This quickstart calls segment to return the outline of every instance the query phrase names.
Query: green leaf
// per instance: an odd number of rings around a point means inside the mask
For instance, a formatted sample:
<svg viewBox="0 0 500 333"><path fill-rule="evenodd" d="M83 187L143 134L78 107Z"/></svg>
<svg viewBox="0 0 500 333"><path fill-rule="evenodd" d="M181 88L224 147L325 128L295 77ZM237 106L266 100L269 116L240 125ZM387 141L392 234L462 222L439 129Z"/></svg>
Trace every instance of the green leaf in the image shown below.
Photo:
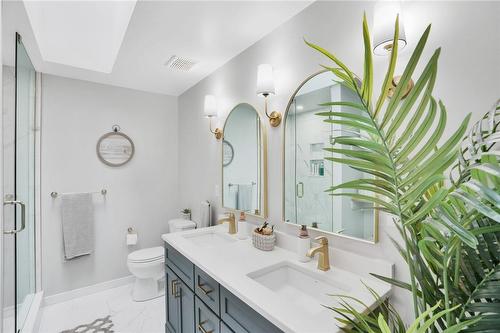
<svg viewBox="0 0 500 333"><path fill-rule="evenodd" d="M403 73L391 99L384 114L381 126L383 129L396 110L396 108L402 98L405 89L417 65L426 43L430 30L431 26L429 25L420 39Z"/></svg>
<svg viewBox="0 0 500 333"><path fill-rule="evenodd" d="M364 72L361 90L361 97L365 102L368 109L371 105L371 102L373 86L373 71L372 52L371 41L366 17L366 13L364 13L363 20L363 36L365 57L364 68Z"/></svg>
<svg viewBox="0 0 500 333"><path fill-rule="evenodd" d="M321 113L316 113L316 115L321 116L332 117L345 118L357 121L362 123L371 125L372 123L370 119L366 117L359 115L351 113L343 112L319 112Z"/></svg>
<svg viewBox="0 0 500 333"><path fill-rule="evenodd" d="M371 162L368 162L356 159L352 159L332 157L325 157L325 159L334 162L348 165L354 167L372 170L391 176L393 176L393 171L389 168L386 166L379 164Z"/></svg>
<svg viewBox="0 0 500 333"><path fill-rule="evenodd" d="M382 314L379 314L378 320L378 324L380 328L382 333L391 333L391 331Z"/></svg>
<svg viewBox="0 0 500 333"><path fill-rule="evenodd" d="M362 123L355 121L345 120L329 119L325 119L324 122L329 123L336 124L352 128L360 131L364 131L369 132L373 134L377 134L377 130L372 127L372 126Z"/></svg>
<svg viewBox="0 0 500 333"><path fill-rule="evenodd" d="M343 63L336 57L335 56L319 46L312 43L305 41L307 45L323 54L331 60L333 61L345 72L349 79L349 82L353 84L354 85L356 85L356 81L354 80L354 76L347 66Z"/></svg>
<svg viewBox="0 0 500 333"><path fill-rule="evenodd" d="M390 141L409 113L417 99L427 84L427 88L423 98L421 107L425 108L433 88L437 69L437 61L441 50L437 49L429 61L426 67L421 75L399 109L394 118L391 122L386 134Z"/></svg>
<svg viewBox="0 0 500 333"><path fill-rule="evenodd" d="M425 218L447 195L447 189L443 188L442 188L425 203L419 210L404 223L405 226L415 223Z"/></svg>
<svg viewBox="0 0 500 333"><path fill-rule="evenodd" d="M374 113L374 118L376 118L381 109L382 106L388 95L389 90L392 85L392 82L394 75L398 53L399 41L399 15L398 13L396 20L390 58L387 71L382 85L381 92L377 101L376 106Z"/></svg>
<svg viewBox="0 0 500 333"><path fill-rule="evenodd" d="M450 194L460 199L481 213L496 221L496 222L500 223L500 213L497 212L483 203L475 197L464 191L459 189Z"/></svg>

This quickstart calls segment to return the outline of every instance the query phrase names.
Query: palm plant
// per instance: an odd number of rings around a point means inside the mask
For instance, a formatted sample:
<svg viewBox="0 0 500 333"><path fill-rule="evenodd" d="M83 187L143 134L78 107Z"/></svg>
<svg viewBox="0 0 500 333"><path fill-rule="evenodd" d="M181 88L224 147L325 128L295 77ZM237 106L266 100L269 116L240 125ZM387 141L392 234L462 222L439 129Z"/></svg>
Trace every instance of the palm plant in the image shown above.
<svg viewBox="0 0 500 333"><path fill-rule="evenodd" d="M325 149L336 156L326 158L333 162L345 164L370 176L331 187L328 191L335 196L349 196L355 199L372 203L374 208L391 215L402 236L403 244L393 241L397 249L408 264L410 275L409 283L386 277L377 277L396 286L411 291L418 332L454 332L467 328L472 331L487 332L487 327L500 326L500 242L500 194L500 179L499 154L494 145L499 141L498 124L498 105L481 121L473 127L463 147L461 145L471 115L466 117L456 131L448 139L443 138L447 114L443 103L432 96L440 49L433 53L409 94L404 98L405 88L415 71L430 32L430 26L425 30L407 64L390 100L386 102L397 62L399 26L396 18L393 46L387 71L378 98L373 100L373 68L370 35L365 16L362 24L365 53L364 72L361 84L350 69L335 56L317 45L306 43L332 60L335 66L324 66L340 79L339 83L350 89L359 96L359 103L345 102L329 102L322 105L332 107L332 112L319 113L326 122L343 125L351 130L334 138L332 147ZM355 323L364 323L375 332L387 332L379 318L357 312L345 301L341 307L334 309L344 322L352 325L354 331L371 332L359 328ZM385 312L397 332L402 332L401 321L392 307ZM452 187L444 186L445 173L452 166ZM361 114L344 111L343 105L360 110ZM362 194L358 191L369 191L372 195Z"/></svg>

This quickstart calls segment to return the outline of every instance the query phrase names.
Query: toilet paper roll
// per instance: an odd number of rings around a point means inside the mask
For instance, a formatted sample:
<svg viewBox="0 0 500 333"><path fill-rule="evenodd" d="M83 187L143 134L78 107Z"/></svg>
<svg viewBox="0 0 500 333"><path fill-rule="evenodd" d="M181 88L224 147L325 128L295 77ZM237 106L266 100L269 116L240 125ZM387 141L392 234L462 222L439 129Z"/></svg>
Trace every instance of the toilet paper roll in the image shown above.
<svg viewBox="0 0 500 333"><path fill-rule="evenodd" d="M138 237L137 233L128 233L126 239L127 246L128 245L136 245L137 243Z"/></svg>

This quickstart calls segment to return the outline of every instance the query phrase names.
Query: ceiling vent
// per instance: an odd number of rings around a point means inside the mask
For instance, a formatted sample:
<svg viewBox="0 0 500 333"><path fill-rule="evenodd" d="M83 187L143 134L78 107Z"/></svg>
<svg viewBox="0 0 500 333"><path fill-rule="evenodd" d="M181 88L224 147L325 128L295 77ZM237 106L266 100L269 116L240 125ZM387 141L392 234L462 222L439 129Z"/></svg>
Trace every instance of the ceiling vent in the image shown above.
<svg viewBox="0 0 500 333"><path fill-rule="evenodd" d="M193 67L197 62L193 60L176 56L174 55L164 64L169 68L186 72L192 69Z"/></svg>

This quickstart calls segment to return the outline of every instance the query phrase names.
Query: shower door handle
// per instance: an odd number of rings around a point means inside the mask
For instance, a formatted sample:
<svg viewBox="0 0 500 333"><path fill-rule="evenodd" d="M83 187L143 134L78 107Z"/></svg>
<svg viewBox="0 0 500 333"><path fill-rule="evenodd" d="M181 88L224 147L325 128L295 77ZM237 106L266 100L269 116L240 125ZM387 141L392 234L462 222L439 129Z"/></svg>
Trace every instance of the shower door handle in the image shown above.
<svg viewBox="0 0 500 333"><path fill-rule="evenodd" d="M296 195L298 198L302 198L304 194L304 183L302 182L298 182L296 185Z"/></svg>
<svg viewBox="0 0 500 333"><path fill-rule="evenodd" d="M4 231L4 234L16 234L21 231L25 229L26 219L26 207L24 202L15 200L11 200L13 201L4 201L3 206L10 205L19 205L21 208L21 227L18 229Z"/></svg>

